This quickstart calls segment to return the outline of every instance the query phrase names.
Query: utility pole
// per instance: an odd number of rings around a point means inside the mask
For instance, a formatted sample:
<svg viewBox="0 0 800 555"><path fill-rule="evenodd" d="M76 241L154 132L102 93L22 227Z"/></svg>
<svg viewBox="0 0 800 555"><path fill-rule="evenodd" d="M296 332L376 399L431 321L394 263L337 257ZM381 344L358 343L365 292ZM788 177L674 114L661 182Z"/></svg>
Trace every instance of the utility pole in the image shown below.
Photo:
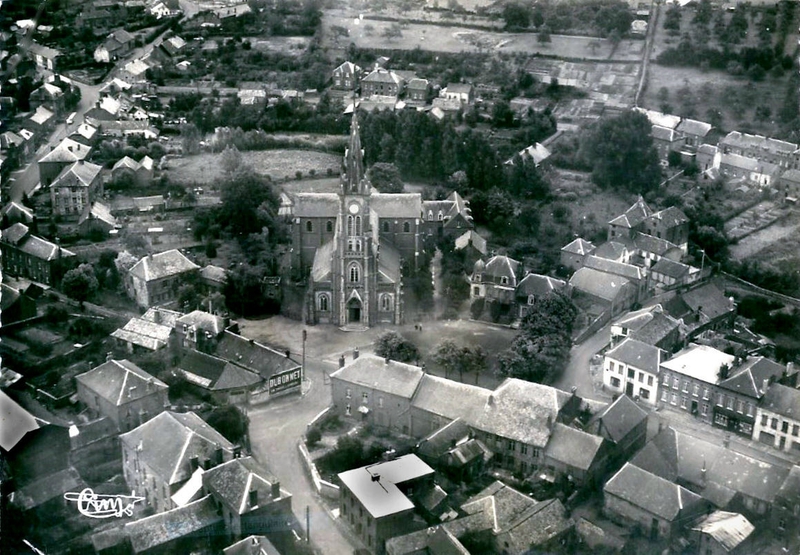
<svg viewBox="0 0 800 555"><path fill-rule="evenodd" d="M310 543L310 507L308 504L306 507L306 543Z"/></svg>
<svg viewBox="0 0 800 555"><path fill-rule="evenodd" d="M301 384L305 379L306 375L305 371L306 359L306 350L307 330L303 328L302 333L302 351ZM302 384L301 387L302 390Z"/></svg>

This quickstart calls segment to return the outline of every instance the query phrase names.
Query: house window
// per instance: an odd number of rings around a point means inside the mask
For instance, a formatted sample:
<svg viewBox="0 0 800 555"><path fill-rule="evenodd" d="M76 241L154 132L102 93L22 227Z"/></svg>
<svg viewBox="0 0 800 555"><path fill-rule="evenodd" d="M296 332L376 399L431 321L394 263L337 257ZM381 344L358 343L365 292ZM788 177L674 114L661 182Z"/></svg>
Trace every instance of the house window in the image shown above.
<svg viewBox="0 0 800 555"><path fill-rule="evenodd" d="M621 383L619 379L615 377L611 377L610 382L612 387L617 388L619 388Z"/></svg>
<svg viewBox="0 0 800 555"><path fill-rule="evenodd" d="M686 396L681 396L681 408L687 408L687 404L688 400Z"/></svg>
<svg viewBox="0 0 800 555"><path fill-rule="evenodd" d="M772 418L771 423L771 428L777 430L778 425L778 421L777 418Z"/></svg>
<svg viewBox="0 0 800 555"><path fill-rule="evenodd" d="M641 371L638 375L638 380L640 383L644 383L644 379L645 377L644 373L641 373Z"/></svg>
<svg viewBox="0 0 800 555"><path fill-rule="evenodd" d="M476 287L473 288L473 295L476 296L480 296L480 288L476 286Z"/></svg>
<svg viewBox="0 0 800 555"><path fill-rule="evenodd" d="M668 397L668 393L664 390L662 390L661 401L663 402L667 402Z"/></svg>
<svg viewBox="0 0 800 555"><path fill-rule="evenodd" d="M704 400L708 400L709 399L709 395L710 393L709 388L705 387L703 393L703 398Z"/></svg>
<svg viewBox="0 0 800 555"><path fill-rule="evenodd" d="M649 386L653 386L654 382L654 378L652 375L648 375L647 378L647 385Z"/></svg>
<svg viewBox="0 0 800 555"><path fill-rule="evenodd" d="M663 376L662 383L663 385L668 386L670 382L670 378L669 374L664 374Z"/></svg>
<svg viewBox="0 0 800 555"><path fill-rule="evenodd" d="M352 397L352 392L351 388L346 388L346 398L349 399Z"/></svg>
<svg viewBox="0 0 800 555"><path fill-rule="evenodd" d="M361 216L356 216L355 219L356 234L358 235L362 235L362 220Z"/></svg>
<svg viewBox="0 0 800 555"><path fill-rule="evenodd" d="M440 210L437 217L438 221L443 221L443 214L441 210Z"/></svg>
<svg viewBox="0 0 800 555"><path fill-rule="evenodd" d="M742 400L738 400L737 403L737 409L736 407L737 412L742 413L744 412L744 408L745 404Z"/></svg>
<svg viewBox="0 0 800 555"><path fill-rule="evenodd" d="M761 426L762 426L766 427L768 423L768 418L766 414L762 414L761 419Z"/></svg>
<svg viewBox="0 0 800 555"><path fill-rule="evenodd" d="M326 223L326 232L328 233L332 233L333 231L333 222L330 220L329 219Z"/></svg>
<svg viewBox="0 0 800 555"><path fill-rule="evenodd" d="M351 414L351 405L348 403L345 408L345 414L346 416L350 416Z"/></svg>
<svg viewBox="0 0 800 555"><path fill-rule="evenodd" d="M313 232L313 225L311 220L307 220L306 225L306 231L310 233L311 232Z"/></svg>
<svg viewBox="0 0 800 555"><path fill-rule="evenodd" d="M508 445L508 450L513 451L517 450L516 449L516 442L512 440L509 440Z"/></svg>
<svg viewBox="0 0 800 555"><path fill-rule="evenodd" d="M677 389L679 388L680 380L677 376L673 378L673 389Z"/></svg>
<svg viewBox="0 0 800 555"><path fill-rule="evenodd" d="M360 281L360 267L356 262L350 266L349 271L349 280L354 283Z"/></svg>
<svg viewBox="0 0 800 555"><path fill-rule="evenodd" d="M384 399L381 395L378 400L378 404L379 408L383 408L384 404Z"/></svg>
<svg viewBox="0 0 800 555"><path fill-rule="evenodd" d="M717 413L714 420L716 424L727 427L728 423L728 417L720 413Z"/></svg>
<svg viewBox="0 0 800 555"><path fill-rule="evenodd" d="M520 447L520 451L522 455L527 455L528 449L528 445L524 443L522 443Z"/></svg>
<svg viewBox="0 0 800 555"><path fill-rule="evenodd" d="M640 398L644 400L648 400L650 398L650 394L649 390L641 388L639 391Z"/></svg>
<svg viewBox="0 0 800 555"><path fill-rule="evenodd" d="M781 432L784 433L788 433L789 422L785 421L783 423L782 421Z"/></svg>
<svg viewBox="0 0 800 555"><path fill-rule="evenodd" d="M635 375L636 373L634 369L628 368L627 373L627 377L630 379L635 379Z"/></svg>
<svg viewBox="0 0 800 555"><path fill-rule="evenodd" d="M535 302L535 296L533 295L528 295L527 304L529 305L533 305Z"/></svg>
<svg viewBox="0 0 800 555"><path fill-rule="evenodd" d="M706 416L708 415L709 405L709 404L704 402L701 406L701 415Z"/></svg>
<svg viewBox="0 0 800 555"><path fill-rule="evenodd" d="M686 380L684 380L683 383L682 392L687 393L688 393L689 387L689 382Z"/></svg>
<svg viewBox="0 0 800 555"><path fill-rule="evenodd" d="M720 407L724 406L724 403L725 397L723 394L719 394L717 400L717 406L721 406Z"/></svg>
<svg viewBox="0 0 800 555"><path fill-rule="evenodd" d="M362 404L366 404L368 401L368 394L367 392L363 392L362 395Z"/></svg>
<svg viewBox="0 0 800 555"><path fill-rule="evenodd" d="M324 294L319 296L318 303L318 307L320 312L327 312L329 309L329 296Z"/></svg>
<svg viewBox="0 0 800 555"><path fill-rule="evenodd" d="M354 220L353 216L349 215L348 214L347 221L347 235L350 236L355 235L355 231Z"/></svg>
<svg viewBox="0 0 800 555"><path fill-rule="evenodd" d="M389 223L388 221L384 221L382 225L384 234L385 233L388 233L390 229Z"/></svg>
<svg viewBox="0 0 800 555"><path fill-rule="evenodd" d="M409 233L410 231L410 223L407 221L403 223L403 232L405 233Z"/></svg>
<svg viewBox="0 0 800 555"><path fill-rule="evenodd" d="M747 403L747 414L749 417L753 417L754 415L754 405L751 403Z"/></svg>
<svg viewBox="0 0 800 555"><path fill-rule="evenodd" d="M699 395L700 386L698 384L694 384L692 393L695 397Z"/></svg>
<svg viewBox="0 0 800 555"><path fill-rule="evenodd" d="M800 432L800 425L794 424L792 427L792 435L797 437Z"/></svg>
<svg viewBox="0 0 800 555"><path fill-rule="evenodd" d="M734 408L734 399L732 396L728 396L727 398L726 407L729 410L733 410Z"/></svg>
<svg viewBox="0 0 800 555"><path fill-rule="evenodd" d="M614 362L612 361L610 361L609 364L609 371L613 373L614 371L615 373L615 366L616 366Z"/></svg>
<svg viewBox="0 0 800 555"><path fill-rule="evenodd" d="M672 405L676 405L678 400L678 395L674 393L671 395L671 399L670 402Z"/></svg>
<svg viewBox="0 0 800 555"><path fill-rule="evenodd" d="M431 221L433 220L433 213L430 209L428 212L428 220Z"/></svg>

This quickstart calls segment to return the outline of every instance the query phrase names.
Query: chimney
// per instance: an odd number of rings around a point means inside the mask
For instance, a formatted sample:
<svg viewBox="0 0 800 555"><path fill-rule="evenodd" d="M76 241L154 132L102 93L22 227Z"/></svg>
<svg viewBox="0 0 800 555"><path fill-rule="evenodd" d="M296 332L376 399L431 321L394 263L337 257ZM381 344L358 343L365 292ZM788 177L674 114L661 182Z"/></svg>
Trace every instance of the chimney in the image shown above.
<svg viewBox="0 0 800 555"><path fill-rule="evenodd" d="M223 449L220 447L216 447L214 454L214 459L216 463L217 464L221 464L223 461Z"/></svg>
<svg viewBox="0 0 800 555"><path fill-rule="evenodd" d="M546 423L548 428L552 428L553 421L552 420L552 416L548 414Z"/></svg>
<svg viewBox="0 0 800 555"><path fill-rule="evenodd" d="M252 509L258 505L258 494L257 490L251 490L248 497L249 499L249 505Z"/></svg>
<svg viewBox="0 0 800 555"><path fill-rule="evenodd" d="M153 322L158 324L161 323L161 315L160 310L156 309L155 308L153 315Z"/></svg>
<svg viewBox="0 0 800 555"><path fill-rule="evenodd" d="M703 459L703 461L701 471L701 476L700 478L701 482L701 486L705 487L706 483L707 476L707 472L705 459Z"/></svg>
<svg viewBox="0 0 800 555"><path fill-rule="evenodd" d="M371 476L371 481L374 482L380 482L380 475L378 474L374 474L372 475Z"/></svg>
<svg viewBox="0 0 800 555"><path fill-rule="evenodd" d="M345 365L345 357L343 353L339 358L339 368L343 368Z"/></svg>
<svg viewBox="0 0 800 555"><path fill-rule="evenodd" d="M794 373L794 363L790 361L791 362L787 362L786 367L786 375L791 377Z"/></svg>
<svg viewBox="0 0 800 555"><path fill-rule="evenodd" d="M762 395L765 394L770 384L770 379L768 378L764 378L762 382L761 393Z"/></svg>
<svg viewBox="0 0 800 555"><path fill-rule="evenodd" d="M730 434L725 434L724 438L723 439L723 447L727 449L730 445Z"/></svg>
<svg viewBox="0 0 800 555"><path fill-rule="evenodd" d="M572 386L571 389L571 394L574 396L576 396L577 392L577 386Z"/></svg>
<svg viewBox="0 0 800 555"><path fill-rule="evenodd" d="M149 251L148 254L148 260L152 261L153 255L152 256L152 251Z"/></svg>
<svg viewBox="0 0 800 555"><path fill-rule="evenodd" d="M359 350L356 346L353 351L353 358L354 360L358 358L359 356Z"/></svg>
<svg viewBox="0 0 800 555"><path fill-rule="evenodd" d="M155 388L154 380L151 378L150 377L147 381L147 390L148 392L152 392Z"/></svg>
<svg viewBox="0 0 800 555"><path fill-rule="evenodd" d="M495 401L494 398L493 394L490 394L488 398L487 403L490 406L494 406Z"/></svg>
<svg viewBox="0 0 800 555"><path fill-rule="evenodd" d="M280 488L280 483L276 481L271 484L271 495L273 499L279 499L281 495Z"/></svg>
<svg viewBox="0 0 800 555"><path fill-rule="evenodd" d="M113 360L113 352L109 351L106 356L106 362L109 362Z"/></svg>
<svg viewBox="0 0 800 555"><path fill-rule="evenodd" d="M249 343L252 345L256 344L255 343L254 339L250 338L252 339L249 339Z"/></svg>
<svg viewBox="0 0 800 555"><path fill-rule="evenodd" d="M190 465L192 472L193 472L198 469L199 465L199 460L197 456L193 456L190 460Z"/></svg>

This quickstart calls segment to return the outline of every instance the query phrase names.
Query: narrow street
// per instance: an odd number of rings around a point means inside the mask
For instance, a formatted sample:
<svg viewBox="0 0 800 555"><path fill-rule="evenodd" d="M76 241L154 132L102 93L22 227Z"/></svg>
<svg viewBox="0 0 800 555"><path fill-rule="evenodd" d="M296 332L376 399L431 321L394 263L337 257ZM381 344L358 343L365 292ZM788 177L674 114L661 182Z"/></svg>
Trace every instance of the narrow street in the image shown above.
<svg viewBox="0 0 800 555"><path fill-rule="evenodd" d="M262 406L249 409L251 447L254 457L265 464L277 477L285 489L292 493L292 507L295 515L305 529L306 521L306 507L310 507L310 535L312 543L325 554L342 555L350 554L356 548L325 510L304 469L298 449L298 444L306 430L306 424L331 403L331 392L324 373L335 371L337 366L329 363L307 360L307 378L311 380L311 388L304 397L291 396Z"/></svg>
<svg viewBox="0 0 800 555"><path fill-rule="evenodd" d="M612 397L601 389L600 385L602 381L602 374L593 375L591 367L592 357L607 345L610 340L610 323L580 344L575 346L571 349L569 362L564 373L554 386L565 391L570 391L573 386L577 387L577 394L582 397L600 401L610 401Z"/></svg>

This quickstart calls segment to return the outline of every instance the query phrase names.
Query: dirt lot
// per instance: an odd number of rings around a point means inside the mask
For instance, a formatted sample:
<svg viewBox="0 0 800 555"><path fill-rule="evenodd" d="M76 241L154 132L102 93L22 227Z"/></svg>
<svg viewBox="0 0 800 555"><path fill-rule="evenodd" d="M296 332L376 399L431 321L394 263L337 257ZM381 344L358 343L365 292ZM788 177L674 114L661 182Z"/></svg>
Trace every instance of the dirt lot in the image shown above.
<svg viewBox="0 0 800 555"><path fill-rule="evenodd" d="M273 180L294 179L298 170L304 175L309 175L312 170L319 175L326 175L329 168L336 175L339 171L341 156L314 151L300 150L271 150L261 151L242 152L243 163L253 167L259 174L271 176ZM167 172L172 182L196 184L211 183L221 180L222 172L219 163L220 153L205 153L196 155L178 158L171 160Z"/></svg>
<svg viewBox="0 0 800 555"><path fill-rule="evenodd" d="M791 216L764 229L756 232L738 242L730 247L731 255L737 259L750 258L767 262L772 261L788 260L799 261L798 254L800 250L800 215L795 212Z"/></svg>
<svg viewBox="0 0 800 555"><path fill-rule="evenodd" d="M324 20L325 35L322 44L332 47L336 46L329 31L332 25L346 27L350 32L349 41L363 48L388 48L402 50L411 50L415 48L440 52L452 52L477 51L522 52L526 54L541 54L566 58L608 60L612 53L612 45L606 40L588 37L553 35L551 44L539 44L536 33L498 33L460 27L443 26L434 24L404 24L401 37L389 40L384 37L382 32L394 23L366 19L360 20L347 16L326 13ZM621 42L613 56L616 61L635 61L641 59L645 41L626 40ZM590 47L591 42L598 44L596 48Z"/></svg>

